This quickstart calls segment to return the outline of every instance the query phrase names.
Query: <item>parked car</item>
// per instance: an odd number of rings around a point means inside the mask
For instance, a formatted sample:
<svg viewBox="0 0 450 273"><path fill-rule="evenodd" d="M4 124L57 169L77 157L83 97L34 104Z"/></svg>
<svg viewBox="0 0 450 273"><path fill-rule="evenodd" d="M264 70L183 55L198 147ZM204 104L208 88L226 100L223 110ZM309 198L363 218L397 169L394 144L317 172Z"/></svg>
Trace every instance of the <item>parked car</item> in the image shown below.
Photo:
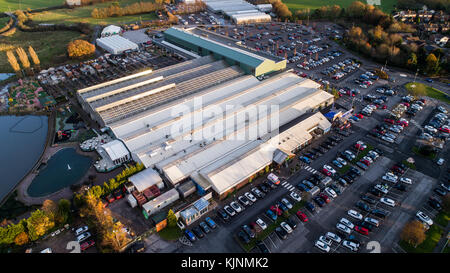
<svg viewBox="0 0 450 273"><path fill-rule="evenodd" d="M231 216L232 216L236 215L236 211L232 208L230 206L226 205L224 208L225 211Z"/></svg>
<svg viewBox="0 0 450 273"><path fill-rule="evenodd" d="M245 244L248 244L250 241L250 239L248 235L242 230L240 230L238 234L238 238Z"/></svg>
<svg viewBox="0 0 450 273"><path fill-rule="evenodd" d="M86 232L84 233L83 233L78 236L77 235L77 239L76 237L77 241L81 243L82 242L88 238L91 237L91 233L90 232Z"/></svg>
<svg viewBox="0 0 450 273"><path fill-rule="evenodd" d="M421 211L419 211L416 213L416 217L422 222L428 225L428 226L432 226L433 224L433 220L431 220L431 218Z"/></svg>
<svg viewBox="0 0 450 273"><path fill-rule="evenodd" d="M349 234L351 233L351 229L345 225L341 223L337 223L336 226L336 228L340 231L344 233Z"/></svg>
<svg viewBox="0 0 450 273"><path fill-rule="evenodd" d="M358 251L358 247L356 243L350 241L344 240L342 244L345 247L350 249L351 251L356 252Z"/></svg>
<svg viewBox="0 0 450 273"><path fill-rule="evenodd" d="M256 225L257 224L262 228L260 229L265 230L267 228L267 224L260 218L259 217L256 221Z"/></svg>
<svg viewBox="0 0 450 273"><path fill-rule="evenodd" d="M208 225L209 227L213 229L217 228L217 226L215 222L209 217L207 217L206 216L205 221Z"/></svg>
<svg viewBox="0 0 450 273"><path fill-rule="evenodd" d="M315 242L315 246L321 250L327 252L331 251L330 250L330 249L329 245L328 245L322 241L318 240Z"/></svg>
<svg viewBox="0 0 450 273"><path fill-rule="evenodd" d="M348 210L347 214L352 217L359 220L362 220L363 217L362 214L361 214L354 210Z"/></svg>
<svg viewBox="0 0 450 273"><path fill-rule="evenodd" d="M336 234L331 232L328 232L324 235L328 238L336 242L336 243L340 243L342 239L337 235Z"/></svg>
<svg viewBox="0 0 450 273"><path fill-rule="evenodd" d="M252 194L249 192L247 192L243 195L250 200L250 201L254 203L255 202L257 201L256 197Z"/></svg>
<svg viewBox="0 0 450 273"><path fill-rule="evenodd" d="M394 207L395 205L395 201L389 198L382 197L384 198L380 198L380 202L389 206Z"/></svg>
<svg viewBox="0 0 450 273"><path fill-rule="evenodd" d="M297 214L297 216L301 221L306 222L309 220L307 216L301 211L297 211L296 216Z"/></svg>
<svg viewBox="0 0 450 273"><path fill-rule="evenodd" d="M88 226L84 226L82 227L81 227L75 230L75 235L78 236L83 233L87 231L88 231Z"/></svg>
<svg viewBox="0 0 450 273"><path fill-rule="evenodd" d="M277 215L271 210L270 209L265 212L265 213L268 217L274 221L277 219Z"/></svg>
<svg viewBox="0 0 450 273"><path fill-rule="evenodd" d="M279 239L283 239L283 240L287 239L287 237L288 233L282 228L280 227L276 227L275 229L275 233L281 238Z"/></svg>
<svg viewBox="0 0 450 273"><path fill-rule="evenodd" d="M227 212L221 209L220 208L217 212L218 215L226 222L228 222L230 219L230 217Z"/></svg>
<svg viewBox="0 0 450 273"><path fill-rule="evenodd" d="M204 234L201 229L197 226L198 227L194 227L193 226L192 231L195 235L195 236L199 238L203 238L204 236Z"/></svg>

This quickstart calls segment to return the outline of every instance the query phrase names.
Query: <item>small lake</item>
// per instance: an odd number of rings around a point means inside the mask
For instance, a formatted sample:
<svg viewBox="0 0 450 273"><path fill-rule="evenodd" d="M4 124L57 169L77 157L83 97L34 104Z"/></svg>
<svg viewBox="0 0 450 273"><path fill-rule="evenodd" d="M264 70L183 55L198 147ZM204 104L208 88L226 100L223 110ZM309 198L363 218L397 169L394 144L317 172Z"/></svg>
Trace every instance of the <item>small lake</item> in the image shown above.
<svg viewBox="0 0 450 273"><path fill-rule="evenodd" d="M25 116L0 116L0 172L1 176L0 183L0 202L8 194L33 167L44 150L46 137L48 128L48 120L47 116L36 116L29 115Z"/></svg>
<svg viewBox="0 0 450 273"><path fill-rule="evenodd" d="M56 153L48 160L46 165L42 165L39 172L27 190L30 197L40 197L48 195L73 184L77 183L87 172L92 164L92 158L90 157L83 156L77 153L74 148L64 148Z"/></svg>

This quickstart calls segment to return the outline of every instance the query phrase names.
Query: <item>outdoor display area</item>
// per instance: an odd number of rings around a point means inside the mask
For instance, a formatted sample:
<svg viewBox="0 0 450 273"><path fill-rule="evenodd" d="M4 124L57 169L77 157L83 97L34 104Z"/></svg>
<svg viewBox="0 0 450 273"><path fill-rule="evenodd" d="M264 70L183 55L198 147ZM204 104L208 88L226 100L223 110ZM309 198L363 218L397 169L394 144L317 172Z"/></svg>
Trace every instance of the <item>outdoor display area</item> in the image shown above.
<svg viewBox="0 0 450 273"><path fill-rule="evenodd" d="M8 94L9 98L8 99L9 107L10 111L28 111L39 110L45 107L49 107L57 103L52 96L48 95L39 84L35 81L30 80L28 81L18 80L17 84L10 87Z"/></svg>

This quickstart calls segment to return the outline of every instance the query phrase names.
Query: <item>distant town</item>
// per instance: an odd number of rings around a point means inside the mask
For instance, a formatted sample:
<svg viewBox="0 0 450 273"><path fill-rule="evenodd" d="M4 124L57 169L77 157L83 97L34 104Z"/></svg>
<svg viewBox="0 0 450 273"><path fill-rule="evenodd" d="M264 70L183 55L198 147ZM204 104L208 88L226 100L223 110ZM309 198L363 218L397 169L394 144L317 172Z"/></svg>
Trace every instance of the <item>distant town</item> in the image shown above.
<svg viewBox="0 0 450 273"><path fill-rule="evenodd" d="M24 0L15 2L0 0L0 139L2 144L0 198L0 253L324 253L449 253L450 209L450 154L447 142L450 138L450 3L444 0L346 1L329 1L273 0ZM180 267L214 267L214 262L188 259Z"/></svg>

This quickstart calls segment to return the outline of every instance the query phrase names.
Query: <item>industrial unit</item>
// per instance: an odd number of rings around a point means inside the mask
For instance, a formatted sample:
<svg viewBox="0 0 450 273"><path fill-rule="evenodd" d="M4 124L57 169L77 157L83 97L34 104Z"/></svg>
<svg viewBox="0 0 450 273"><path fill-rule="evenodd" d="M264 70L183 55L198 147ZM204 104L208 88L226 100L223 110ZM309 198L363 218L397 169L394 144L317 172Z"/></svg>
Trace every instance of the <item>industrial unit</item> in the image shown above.
<svg viewBox="0 0 450 273"><path fill-rule="evenodd" d="M266 5L263 7L259 7L242 0L204 0L208 10L215 13L222 14L227 18L231 19L234 23L239 24L247 23L266 22L272 21L270 15L265 14L265 11L270 11L272 7L269 3L270 8Z"/></svg>
<svg viewBox="0 0 450 273"><path fill-rule="evenodd" d="M137 44L121 36L117 35L101 38L96 39L96 44L103 49L108 52L112 54L119 54L125 51L130 50L136 50L139 48Z"/></svg>
<svg viewBox="0 0 450 273"><path fill-rule="evenodd" d="M192 51L201 56L211 55L216 59L222 59L230 65L236 65L246 73L251 75L258 76L272 73L286 68L286 59L268 53L254 50L241 45L240 42L219 34L199 28L187 28L187 29L172 27L164 32L164 38L169 42L179 47Z"/></svg>
<svg viewBox="0 0 450 273"><path fill-rule="evenodd" d="M179 190L168 195L174 200L192 194L193 187L201 195L212 191L217 198L224 198L247 183L251 177L271 164L281 164L298 150L305 146L316 136L327 132L332 125L318 110L331 105L335 99L332 95L320 89L320 85L312 80L302 78L289 71L282 72L287 62L283 59L249 49L213 33L203 30L170 28L165 33L165 37L170 43L193 51L201 57L154 71L149 70L109 82L79 90L77 96L83 108L102 126L107 126L117 139L122 140L135 161L143 163L149 173L149 180L142 177L137 181L158 181L162 178L172 187ZM151 215L167 204L163 199L167 196L163 194L143 206L146 215ZM140 204L144 204L145 198L135 191L133 195ZM265 81L255 77L264 74L274 74ZM185 222L194 221L193 209L190 215L186 214ZM144 177L147 172L141 172Z"/></svg>

